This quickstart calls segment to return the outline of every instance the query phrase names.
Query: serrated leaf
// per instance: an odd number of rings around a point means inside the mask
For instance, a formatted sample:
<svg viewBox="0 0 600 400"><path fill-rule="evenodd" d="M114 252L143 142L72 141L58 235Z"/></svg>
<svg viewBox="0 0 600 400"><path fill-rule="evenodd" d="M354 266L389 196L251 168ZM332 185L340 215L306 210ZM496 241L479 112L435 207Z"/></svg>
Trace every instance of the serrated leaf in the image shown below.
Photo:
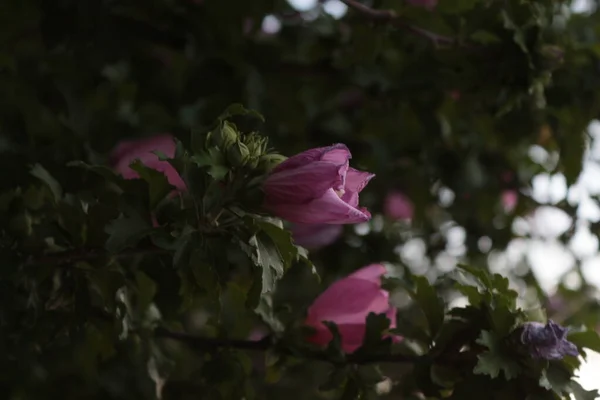
<svg viewBox="0 0 600 400"><path fill-rule="evenodd" d="M366 321L365 334L361 348L364 347L364 351L367 352L382 351L389 352L389 347L391 344L391 338L382 338L390 326L390 321L385 313L377 314L372 312L368 314Z"/></svg>
<svg viewBox="0 0 600 400"><path fill-rule="evenodd" d="M489 273L486 269L482 268L472 267L468 265L462 264L457 264L457 268L462 271L473 277L487 289L491 289L493 285Z"/></svg>
<svg viewBox="0 0 600 400"><path fill-rule="evenodd" d="M584 347L600 353L600 336L598 332L589 330L590 331L572 332L569 333L567 339L579 347Z"/></svg>
<svg viewBox="0 0 600 400"><path fill-rule="evenodd" d="M291 232L280 227L272 223L265 221L256 221L257 225L261 228L262 231L268 235L276 246L283 260L284 270L288 269L296 258L298 254L298 247L295 246L293 241Z"/></svg>
<svg viewBox="0 0 600 400"><path fill-rule="evenodd" d="M466 285L460 284L456 284L454 287L464 295L466 296L468 300L470 305L476 306L480 304L483 299L483 295L479 291L477 287L473 286Z"/></svg>
<svg viewBox="0 0 600 400"><path fill-rule="evenodd" d="M153 229L149 222L136 213L131 214L133 215L126 215L122 214L116 219L109 222L105 227L105 231L109 236L104 247L110 252L115 253L127 247L134 246L144 237L152 233Z"/></svg>
<svg viewBox="0 0 600 400"><path fill-rule="evenodd" d="M272 291L276 281L282 277L285 269L285 261L278 248L269 235L262 231L259 232L250 239L249 244L255 248L254 259L257 266L262 269L262 284L261 293L267 293Z"/></svg>
<svg viewBox="0 0 600 400"><path fill-rule="evenodd" d="M165 174L161 172L146 166L140 161L136 159L130 166L130 168L138 173L141 179L142 179L148 184L149 198L150 202L149 206L151 210L154 210L160 201L164 199L167 195L175 189L169 182Z"/></svg>
<svg viewBox="0 0 600 400"><path fill-rule="evenodd" d="M492 333L488 331L482 331L477 343L486 346L489 350L478 355L478 361L473 371L474 374L487 375L494 379L498 377L502 371L506 379L510 380L517 377L521 371L521 368L515 359L510 356L500 344L500 340Z"/></svg>
<svg viewBox="0 0 600 400"><path fill-rule="evenodd" d="M444 303L433 286L429 282L425 277L415 276L414 279L416 287L414 291L409 291L410 295L419 306L425 315L428 323L429 333L431 338L435 337L443 324L444 320Z"/></svg>
<svg viewBox="0 0 600 400"><path fill-rule="evenodd" d="M576 400L597 400L600 396L600 392L597 390L586 390L578 383L573 380L570 384L571 392Z"/></svg>

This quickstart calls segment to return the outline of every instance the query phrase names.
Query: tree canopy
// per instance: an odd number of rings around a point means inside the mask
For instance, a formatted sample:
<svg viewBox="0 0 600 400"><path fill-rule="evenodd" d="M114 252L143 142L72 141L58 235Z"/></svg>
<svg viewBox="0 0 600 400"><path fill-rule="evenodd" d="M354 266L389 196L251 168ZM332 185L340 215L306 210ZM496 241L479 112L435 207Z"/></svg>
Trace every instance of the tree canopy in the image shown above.
<svg viewBox="0 0 600 400"><path fill-rule="evenodd" d="M579 261L572 266L579 285L562 281L551 291L544 289L526 262L514 263L499 271L492 261L516 238L528 238L530 233L516 229L544 206L532 196L532 180L542 172L563 177L567 186L576 185L592 142L588 129L600 111L600 11L572 13L569 1L535 0L327 0L301 12L283 0L124 0L120 1L4 0L0 6L0 164L4 172L0 178L0 385L7 399L167 399L450 399L596 399L599 393L585 389L573 378L588 350L600 351L598 288L586 280ZM551 204L574 220L556 239L567 244L577 232L578 204L565 198ZM343 17L324 12L334 2L347 9ZM586 225L594 236L600 231L600 218Z"/></svg>

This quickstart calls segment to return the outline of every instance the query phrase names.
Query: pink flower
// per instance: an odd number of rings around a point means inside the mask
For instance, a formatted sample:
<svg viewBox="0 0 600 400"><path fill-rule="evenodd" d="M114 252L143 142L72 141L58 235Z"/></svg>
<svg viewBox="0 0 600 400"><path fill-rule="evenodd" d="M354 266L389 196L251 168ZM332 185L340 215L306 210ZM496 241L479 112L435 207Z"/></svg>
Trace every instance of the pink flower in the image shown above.
<svg viewBox="0 0 600 400"><path fill-rule="evenodd" d="M372 312L379 314L384 313L390 320L392 329L396 326L396 309L389 304L389 293L381 288L381 276L385 274L386 270L382 264L373 264L363 268L344 278L334 283L321 294L308 309L306 324L316 330L315 334L308 339L312 342L321 345L327 345L333 337L329 330L321 321L330 321L336 323L342 339L342 347L345 352L350 353L354 351L362 345L366 327L366 317Z"/></svg>
<svg viewBox="0 0 600 400"><path fill-rule="evenodd" d="M518 200L518 195L517 191L513 190L506 190L502 192L502 199L501 199L505 212L511 212L516 207Z"/></svg>
<svg viewBox="0 0 600 400"><path fill-rule="evenodd" d="M309 250L316 250L320 248L325 247L335 242L339 238L342 233L343 229L341 225L321 224L294 224L291 229L295 243Z"/></svg>
<svg viewBox="0 0 600 400"><path fill-rule="evenodd" d="M168 162L159 160L158 156L152 153L154 151L159 151L170 157L174 156L176 146L173 137L167 134L163 134L147 138L133 140L121 141L113 150L111 154L112 163L116 171L122 175L125 179L134 179L139 178L138 173L129 167L138 158L142 163L148 167L161 172L165 174L170 184L181 190L186 190L186 186L179 174Z"/></svg>
<svg viewBox="0 0 600 400"><path fill-rule="evenodd" d="M420 6L428 9L431 10L437 6L438 0L407 0L409 4L413 5L414 6Z"/></svg>
<svg viewBox="0 0 600 400"><path fill-rule="evenodd" d="M312 149L291 157L274 168L271 174L264 183L265 201L265 208L277 216L294 223L315 224L347 224L367 221L372 217L366 208L358 207L360 193L374 175L370 173L359 171L348 166L351 154L348 148L342 144L336 144L332 146Z"/></svg>
<svg viewBox="0 0 600 400"><path fill-rule="evenodd" d="M414 211L413 205L409 198L402 193L397 191L389 193L386 197L384 201L384 211L385 215L392 219L399 220L407 220L412 219Z"/></svg>

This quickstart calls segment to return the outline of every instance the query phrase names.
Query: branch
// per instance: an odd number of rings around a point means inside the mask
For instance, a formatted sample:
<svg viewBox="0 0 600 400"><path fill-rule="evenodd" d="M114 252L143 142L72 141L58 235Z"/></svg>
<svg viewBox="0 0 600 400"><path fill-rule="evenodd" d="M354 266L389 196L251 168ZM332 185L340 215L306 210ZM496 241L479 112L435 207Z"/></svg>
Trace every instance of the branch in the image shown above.
<svg viewBox="0 0 600 400"><path fill-rule="evenodd" d="M101 248L93 249L80 249L70 250L39 256L30 256L25 263L26 266L45 264L59 265L72 263L82 261L86 261L108 257L120 258L131 257L140 255L163 254L169 252L167 250L155 247L150 247L146 248L138 248L128 249L118 253L111 253Z"/></svg>
<svg viewBox="0 0 600 400"><path fill-rule="evenodd" d="M359 12L374 21L388 23L394 26L408 31L416 35L424 37L431 41L437 45L452 45L457 43L456 39L446 36L437 34L412 25L401 19L399 15L394 10L376 10L368 7L356 0L341 0L345 5Z"/></svg>
<svg viewBox="0 0 600 400"><path fill-rule="evenodd" d="M343 360L334 360L328 355L322 352L302 351L294 351L288 348L282 347L278 347L272 343L271 338L267 337L259 341L240 340L230 339L200 337L184 333L173 332L163 328L156 328L154 332L155 337L174 340L184 343L193 348L200 349L206 349L225 348L258 351L266 351L272 348L285 355L299 357L336 364L361 364L384 363L420 363L428 360L427 356L414 356L399 354L374 355L356 354L350 354L345 356Z"/></svg>

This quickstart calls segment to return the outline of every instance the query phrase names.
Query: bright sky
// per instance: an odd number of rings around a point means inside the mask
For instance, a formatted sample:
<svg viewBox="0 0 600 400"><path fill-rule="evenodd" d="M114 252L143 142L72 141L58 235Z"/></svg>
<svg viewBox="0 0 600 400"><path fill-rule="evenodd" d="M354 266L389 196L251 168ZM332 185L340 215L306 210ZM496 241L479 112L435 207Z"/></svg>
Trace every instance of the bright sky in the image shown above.
<svg viewBox="0 0 600 400"><path fill-rule="evenodd" d="M490 258L490 267L499 271L513 267L523 260L527 261L543 288L549 292L553 291L561 278L572 269L576 262L580 261L583 274L587 281L600 287L600 258L598 237L593 235L589 229L590 222L600 222L600 208L597 203L591 196L600 195L600 121L594 121L589 128L589 133L592 138L589 149L583 160L583 168L579 178L575 185L567 187L565 177L561 174L545 173L535 176L531 183L531 192L527 194L543 205L527 220L523 219L514 222L513 229L520 238L513 240L505 252ZM452 265L464 252L464 230L457 226L449 226L444 233L449 243L448 248L434 262L442 271ZM600 354L588 351L588 361L580 368L578 381L586 389L600 389ZM429 261L423 262L426 244L419 239L407 241L400 251L402 258L421 272L431 271ZM532 160L552 171L557 161L557 154L550 154L540 146L532 146L529 155ZM347 7L338 0L326 0L323 6L325 11L335 18L340 18L347 12ZM318 0L286 0L299 11L309 11L317 6ZM553 206L566 198L572 206L577 205L577 215L575 221L563 211ZM571 10L576 13L587 13L593 6L592 0L573 0ZM268 16L263 23L263 30L274 33L280 29L280 22L273 16ZM565 247L557 238L570 228L573 223L577 228L572 240ZM565 283L577 287L580 283L577 276L573 274L566 277ZM453 202L453 192L440 193L440 201L445 202L442 198L445 193L449 202Z"/></svg>

